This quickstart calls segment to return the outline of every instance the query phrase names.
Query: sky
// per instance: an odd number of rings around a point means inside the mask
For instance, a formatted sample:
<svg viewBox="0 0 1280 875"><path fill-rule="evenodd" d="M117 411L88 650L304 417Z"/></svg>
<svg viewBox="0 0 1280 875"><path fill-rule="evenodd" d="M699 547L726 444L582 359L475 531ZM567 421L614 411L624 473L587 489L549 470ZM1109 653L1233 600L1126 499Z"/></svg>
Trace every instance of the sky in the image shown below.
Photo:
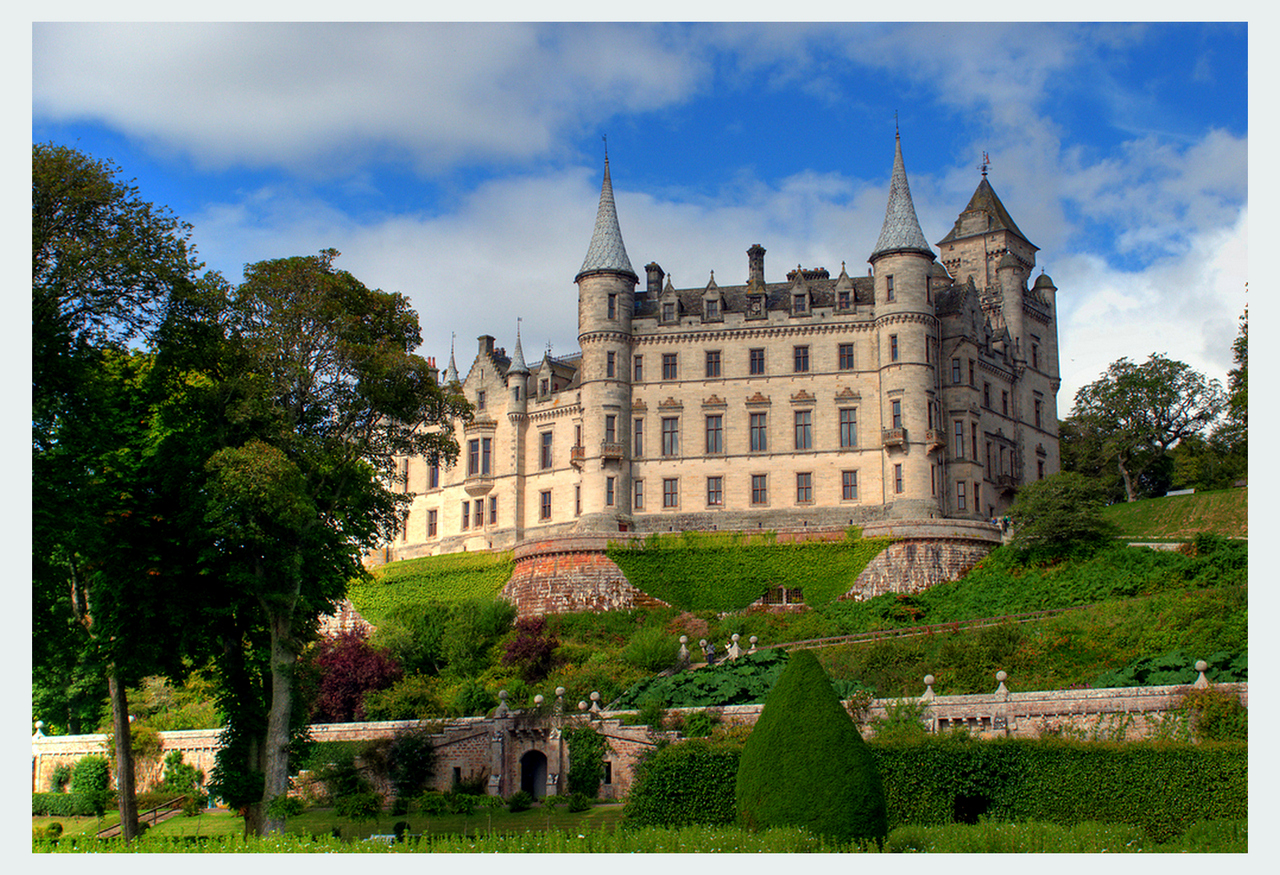
<svg viewBox="0 0 1280 875"><path fill-rule="evenodd" d="M50 23L31 25L32 140L64 144L115 162L146 200L161 204L192 225L192 241L207 267L238 283L246 263L336 248L339 265L370 287L406 294L423 324L421 354L447 363L451 341L464 374L484 333L511 351L518 318L526 360L578 350L574 277L586 254L600 193L606 143L622 236L634 268L657 261L679 288L745 283L748 246L766 247L766 280L779 281L796 265L864 273L884 217L897 127L917 214L930 244L943 239L978 184L985 153L991 183L1059 289L1060 415L1068 415L1075 393L1118 358L1166 354L1224 383L1248 293L1248 23L1236 23L394 23Z"/></svg>

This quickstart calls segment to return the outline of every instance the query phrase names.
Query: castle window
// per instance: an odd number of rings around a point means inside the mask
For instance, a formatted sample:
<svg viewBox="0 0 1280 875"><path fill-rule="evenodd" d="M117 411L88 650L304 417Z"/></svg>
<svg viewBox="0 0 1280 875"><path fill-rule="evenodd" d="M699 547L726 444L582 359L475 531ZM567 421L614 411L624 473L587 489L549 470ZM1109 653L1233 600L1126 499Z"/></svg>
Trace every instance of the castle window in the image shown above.
<svg viewBox="0 0 1280 875"><path fill-rule="evenodd" d="M838 292L837 299L837 305L839 309L848 309L851 304L851 293L848 289L843 289Z"/></svg>
<svg viewBox="0 0 1280 875"><path fill-rule="evenodd" d="M607 297L607 318L611 319L615 319L617 315L617 295L614 293L609 293Z"/></svg>
<svg viewBox="0 0 1280 875"><path fill-rule="evenodd" d="M477 402L476 404L477 410L485 411L486 403L486 392L480 389L477 393Z"/></svg>
<svg viewBox="0 0 1280 875"><path fill-rule="evenodd" d="M614 505L615 497L615 486L616 478L612 476L606 477L605 505L611 507Z"/></svg>
<svg viewBox="0 0 1280 875"><path fill-rule="evenodd" d="M1039 369L1038 348L1038 344L1033 342L1031 345L1032 359L1032 369Z"/></svg>
<svg viewBox="0 0 1280 875"><path fill-rule="evenodd" d="M1035 398L1033 402L1034 408L1034 424L1036 428L1042 428L1042 419L1043 401L1039 398Z"/></svg>
<svg viewBox="0 0 1280 875"><path fill-rule="evenodd" d="M640 510L644 508L644 481L640 479L633 481L633 509Z"/></svg>
<svg viewBox="0 0 1280 875"><path fill-rule="evenodd" d="M607 414L605 417L605 429L604 438L605 442L610 443L616 442L616 422L617 416L614 414Z"/></svg>
<svg viewBox="0 0 1280 875"><path fill-rule="evenodd" d="M707 350L706 354L705 369L707 378L718 378L721 374L721 352L718 350Z"/></svg>
<svg viewBox="0 0 1280 875"><path fill-rule="evenodd" d="M612 351L607 351L606 370L606 377L611 378L615 377L616 365L616 352Z"/></svg>
<svg viewBox="0 0 1280 875"><path fill-rule="evenodd" d="M751 503L754 505L764 505L768 503L767 480L767 475L763 474L756 474L751 476Z"/></svg>
<svg viewBox="0 0 1280 875"><path fill-rule="evenodd" d="M706 415L706 454L719 454L724 452L723 439L723 422L722 415Z"/></svg>
<svg viewBox="0 0 1280 875"><path fill-rule="evenodd" d="M426 524L426 536L429 538L437 536L438 528L438 510L432 509L427 511Z"/></svg>
<svg viewBox="0 0 1280 875"><path fill-rule="evenodd" d="M484 521L484 511L483 500L477 499L474 503L474 527L478 529L483 527Z"/></svg>
<svg viewBox="0 0 1280 875"><path fill-rule="evenodd" d="M978 459L977 455L978 443L978 427L977 423L971 423L971 448L972 458L975 463ZM975 499L975 507L979 506L978 503Z"/></svg>
<svg viewBox="0 0 1280 875"><path fill-rule="evenodd" d="M1045 476L1045 464L1043 459L1037 459L1037 465L1038 479L1044 480Z"/></svg>
<svg viewBox="0 0 1280 875"><path fill-rule="evenodd" d="M749 350L749 373L752 375L762 375L765 371L765 352L763 348L753 348Z"/></svg>
<svg viewBox="0 0 1280 875"><path fill-rule="evenodd" d="M902 463L894 464L894 487L895 493L900 494L903 492L903 478Z"/></svg>
<svg viewBox="0 0 1280 875"><path fill-rule="evenodd" d="M926 342L925 346L926 352L926 363L930 365L933 361L933 352L935 340L930 337L926 337Z"/></svg>
<svg viewBox="0 0 1280 875"><path fill-rule="evenodd" d="M678 371L678 361L676 353L664 353L663 357L662 374L663 380L676 380Z"/></svg>
<svg viewBox="0 0 1280 875"><path fill-rule="evenodd" d="M704 319L714 321L720 318L719 300L714 298L705 300L704 305Z"/></svg>
<svg viewBox="0 0 1280 875"><path fill-rule="evenodd" d="M889 335L890 349L890 360L895 362L899 360L899 354L898 335L894 334Z"/></svg>
<svg viewBox="0 0 1280 875"><path fill-rule="evenodd" d="M807 309L807 304L806 295L802 294L797 294L793 296L793 313L805 313Z"/></svg>
<svg viewBox="0 0 1280 875"><path fill-rule="evenodd" d="M663 478L663 508L674 508L679 506L678 478Z"/></svg>
<svg viewBox="0 0 1280 875"><path fill-rule="evenodd" d="M972 504L975 511L979 510L981 506L980 495L980 481L974 481L973 486L974 486L972 500Z"/></svg>
<svg viewBox="0 0 1280 875"><path fill-rule="evenodd" d="M723 478L719 476L713 476L706 479L707 489L707 497L706 502L708 506L718 507L723 505Z"/></svg>
<svg viewBox="0 0 1280 875"><path fill-rule="evenodd" d="M812 472L798 472L796 475L796 502L799 504L809 504L813 502Z"/></svg>
<svg viewBox="0 0 1280 875"><path fill-rule="evenodd" d="M543 378L540 382L540 394L544 396L548 394L549 388L549 379Z"/></svg>
<svg viewBox="0 0 1280 875"><path fill-rule="evenodd" d="M643 359L642 355L635 355L633 360L634 382L643 382Z"/></svg>
<svg viewBox="0 0 1280 875"><path fill-rule="evenodd" d="M809 348L806 344L805 346L798 346L794 347L794 372L801 373L809 371Z"/></svg>
<svg viewBox="0 0 1280 875"><path fill-rule="evenodd" d="M574 514L576 518L582 514L581 492L581 484L575 484L574 491L574 499L575 505Z"/></svg>
<svg viewBox="0 0 1280 875"><path fill-rule="evenodd" d="M540 453L540 467L547 470L553 466L552 453L552 432L549 431L541 433Z"/></svg>
<svg viewBox="0 0 1280 875"><path fill-rule="evenodd" d="M937 483L938 467L933 465L930 466L931 480L931 496L937 496Z"/></svg>
<svg viewBox="0 0 1280 875"><path fill-rule="evenodd" d="M667 323L675 321L676 315L676 306L674 302L667 302L662 305L662 321Z"/></svg>
<svg viewBox="0 0 1280 875"><path fill-rule="evenodd" d="M550 520L552 512L551 494L551 490L544 490L540 492L540 520Z"/></svg>
<svg viewBox="0 0 1280 875"><path fill-rule="evenodd" d="M518 403L520 399L520 385L513 386L513 400Z"/></svg>
<svg viewBox="0 0 1280 875"><path fill-rule="evenodd" d="M465 530L469 528L470 514L470 501L463 501L461 504L461 529Z"/></svg>
<svg viewBox="0 0 1280 875"><path fill-rule="evenodd" d="M498 500L497 496L490 496L488 501L489 511L489 524L492 526L497 524L497 514Z"/></svg>
<svg viewBox="0 0 1280 875"><path fill-rule="evenodd" d="M431 465L428 470L428 489L434 489L439 488L439 464L437 463Z"/></svg>
<svg viewBox="0 0 1280 875"><path fill-rule="evenodd" d="M838 347L838 362L840 370L853 370L855 366L854 347L854 343L841 343Z"/></svg>
<svg viewBox="0 0 1280 875"><path fill-rule="evenodd" d="M976 387L975 366L975 362L973 359L969 359L968 366L968 384L972 387Z"/></svg>
<svg viewBox="0 0 1280 875"><path fill-rule="evenodd" d="M467 472L468 476L474 476L479 474L480 458L480 443L479 439L473 439L468 442L468 463Z"/></svg>
<svg viewBox="0 0 1280 875"><path fill-rule="evenodd" d="M1009 406L1008 402L1009 400L1008 391L1002 391L1002 414L1007 417L1009 414Z"/></svg>
<svg viewBox="0 0 1280 875"><path fill-rule="evenodd" d="M953 449L954 458L961 459L964 457L964 442L965 438L963 421L957 420L954 423L954 437L955 443Z"/></svg>
<svg viewBox="0 0 1280 875"><path fill-rule="evenodd" d="M990 383L984 381L983 386L983 406L989 410L991 405L990 394Z"/></svg>
<svg viewBox="0 0 1280 875"><path fill-rule="evenodd" d="M675 456L679 454L679 417L663 417L661 425L662 433L662 456Z"/></svg>
<svg viewBox="0 0 1280 875"><path fill-rule="evenodd" d="M840 448L852 448L857 446L857 433L856 408L840 408L839 413Z"/></svg>
<svg viewBox="0 0 1280 875"><path fill-rule="evenodd" d="M894 279L893 275L886 275L886 298L887 302L895 302L895 292Z"/></svg>
<svg viewBox="0 0 1280 875"><path fill-rule="evenodd" d="M633 424L633 458L641 458L643 455L643 419L636 418Z"/></svg>
<svg viewBox="0 0 1280 875"><path fill-rule="evenodd" d="M812 411L808 410L795 411L794 418L794 427L795 449L800 450L808 450L812 448Z"/></svg>
<svg viewBox="0 0 1280 875"><path fill-rule="evenodd" d="M891 402L891 428L896 429L902 428L902 404L901 400L896 399Z"/></svg>
<svg viewBox="0 0 1280 875"><path fill-rule="evenodd" d="M854 501L858 499L858 479L856 470L847 470L841 472L842 476L842 500L849 501Z"/></svg>
<svg viewBox="0 0 1280 875"><path fill-rule="evenodd" d="M751 413L749 421L750 446L751 452L767 452L767 422L765 413Z"/></svg>
<svg viewBox="0 0 1280 875"><path fill-rule="evenodd" d="M953 358L951 363L952 381L953 385L959 385L961 382L961 362L959 358Z"/></svg>
<svg viewBox="0 0 1280 875"><path fill-rule="evenodd" d="M963 481L957 481L956 486L956 490L957 510L964 511L967 509L966 498L966 483Z"/></svg>

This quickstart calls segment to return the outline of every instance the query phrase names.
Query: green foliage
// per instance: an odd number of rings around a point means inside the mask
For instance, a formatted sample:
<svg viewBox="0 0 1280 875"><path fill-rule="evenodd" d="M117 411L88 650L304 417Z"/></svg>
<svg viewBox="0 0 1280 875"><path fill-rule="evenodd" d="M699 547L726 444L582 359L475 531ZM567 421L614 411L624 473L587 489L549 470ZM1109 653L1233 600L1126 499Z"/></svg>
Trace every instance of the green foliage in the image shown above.
<svg viewBox="0 0 1280 875"><path fill-rule="evenodd" d="M56 766L52 771L50 775L49 786L49 792L54 793L59 793L64 791L71 778L72 770L71 766L64 763Z"/></svg>
<svg viewBox="0 0 1280 875"><path fill-rule="evenodd" d="M1089 546L1102 544L1112 535L1113 529L1102 512L1107 500L1103 490L1093 481L1078 473L1061 472L1047 478L1026 484L1018 492L1009 513L1014 525L1013 544L1019 548L1038 548L1055 552L1070 551L1077 552Z"/></svg>
<svg viewBox="0 0 1280 875"><path fill-rule="evenodd" d="M787 659L787 653L780 649L770 649L728 660L694 671L681 672L670 676L649 678L631 687L610 705L612 709L619 710L642 707L647 700L654 699L665 702L667 708L694 708L762 702L782 671Z"/></svg>
<svg viewBox="0 0 1280 875"><path fill-rule="evenodd" d="M367 719L371 721L400 720L418 720L444 717L446 709L440 695L436 678L415 674L401 679L387 689L366 692L364 699L364 711Z"/></svg>
<svg viewBox="0 0 1280 875"><path fill-rule="evenodd" d="M671 744L646 753L637 764L631 789L624 808L626 822L633 825L675 827L697 824L720 825L733 823L737 813L734 805L736 777L742 750L735 745L711 742L698 739Z"/></svg>
<svg viewBox="0 0 1280 875"><path fill-rule="evenodd" d="M174 749L165 756L163 777L157 789L169 794L181 794L187 796L190 809L197 809L204 804L206 797L201 788L204 781L204 772L193 765L184 762L183 752Z"/></svg>
<svg viewBox="0 0 1280 875"><path fill-rule="evenodd" d="M334 810L340 816L356 822L364 822L376 820L382 812L383 798L381 794L373 791L363 791L340 797L334 801Z"/></svg>
<svg viewBox="0 0 1280 875"><path fill-rule="evenodd" d="M1180 835L1192 824L1203 820L1238 819L1247 817L1247 747L1240 744L1190 745L1155 743L1072 742L1053 739L1001 739L986 741L948 734L905 743L872 741L869 745L884 783L891 828L911 824L923 826L988 819L1001 822L1040 821L1069 826L1094 821L1135 825L1156 841L1167 841Z"/></svg>
<svg viewBox="0 0 1280 875"><path fill-rule="evenodd" d="M887 831L884 793L874 760L859 732L833 690L830 681L811 650L792 653L786 669L773 688L743 750L737 777L737 808L740 819L750 828L787 825L801 826L842 841L884 838Z"/></svg>
<svg viewBox="0 0 1280 875"><path fill-rule="evenodd" d="M1248 742L1247 710L1236 694L1213 687L1189 691L1183 698L1181 707L1191 714L1193 736L1198 741L1231 741Z"/></svg>
<svg viewBox="0 0 1280 875"><path fill-rule="evenodd" d="M873 718L871 723L875 739L883 741L906 741L923 738L929 732L924 722L928 708L927 704L918 700L901 699L887 704L885 716Z"/></svg>
<svg viewBox="0 0 1280 875"><path fill-rule="evenodd" d="M1194 666L1197 657L1188 656L1183 650L1179 649L1157 656L1140 658L1119 669L1102 673L1093 684L1097 687L1124 687L1192 684L1199 676ZM1227 651L1218 651L1207 655L1206 660L1212 669L1209 673L1216 682L1247 682L1247 654Z"/></svg>
<svg viewBox="0 0 1280 875"><path fill-rule="evenodd" d="M654 673L673 667L676 663L679 647L678 636L672 634L659 625L646 625L635 632L620 655L625 661L644 671Z"/></svg>
<svg viewBox="0 0 1280 875"><path fill-rule="evenodd" d="M110 768L107 758L100 756L92 755L81 758L74 766L70 787L70 793L85 799L96 816L102 816L110 802Z"/></svg>
<svg viewBox="0 0 1280 875"><path fill-rule="evenodd" d="M388 752L389 765L388 774L397 800L410 798L420 793L435 772L436 754L430 737L437 727L429 725L400 729L393 737Z"/></svg>
<svg viewBox="0 0 1280 875"><path fill-rule="evenodd" d="M299 815L305 810L305 805L302 800L284 793L273 798L267 805L267 812L270 817L286 820Z"/></svg>
<svg viewBox="0 0 1280 875"><path fill-rule="evenodd" d="M564 729L562 735L569 753L569 767L566 780L567 789L571 795L580 794L588 798L595 797L604 778L604 756L608 748L607 740L591 726L584 725Z"/></svg>
<svg viewBox="0 0 1280 875"><path fill-rule="evenodd" d="M527 791L523 790L519 790L510 797L507 803L508 811L517 812L529 810L532 806L535 798Z"/></svg>
<svg viewBox="0 0 1280 875"><path fill-rule="evenodd" d="M681 731L688 738L706 737L710 735L715 727L720 721L717 714L704 709L684 716Z"/></svg>
<svg viewBox="0 0 1280 875"><path fill-rule="evenodd" d="M776 538L738 533L705 533L689 531L678 534L654 535L642 541L610 545L607 553L635 587L684 611L728 611L744 609L774 587L801 588L809 606L822 606L848 591L866 565L890 543L890 539L863 539L852 536L842 542L812 541L776 544Z"/></svg>
<svg viewBox="0 0 1280 875"><path fill-rule="evenodd" d="M105 804L100 805L97 797L71 793L55 792L57 793L32 793L32 816L82 817L87 816L101 816L106 808Z"/></svg>
<svg viewBox="0 0 1280 875"><path fill-rule="evenodd" d="M583 793L574 793L570 796L567 808L568 812L577 813L588 811L591 807L591 801L592 797Z"/></svg>
<svg viewBox="0 0 1280 875"><path fill-rule="evenodd" d="M1116 530L1131 539L1187 539L1206 532L1223 537L1240 537L1248 535L1248 489L1233 488L1214 491L1199 491L1190 495L1170 495L1133 502L1120 502L1105 508L1103 514L1114 526Z"/></svg>
<svg viewBox="0 0 1280 875"><path fill-rule="evenodd" d="M374 570L372 579L351 581L347 594L359 612L377 627L396 616L399 610L426 603L454 604L460 602L476 602L494 599L514 570L513 555L509 552L465 552L407 560L391 563Z"/></svg>

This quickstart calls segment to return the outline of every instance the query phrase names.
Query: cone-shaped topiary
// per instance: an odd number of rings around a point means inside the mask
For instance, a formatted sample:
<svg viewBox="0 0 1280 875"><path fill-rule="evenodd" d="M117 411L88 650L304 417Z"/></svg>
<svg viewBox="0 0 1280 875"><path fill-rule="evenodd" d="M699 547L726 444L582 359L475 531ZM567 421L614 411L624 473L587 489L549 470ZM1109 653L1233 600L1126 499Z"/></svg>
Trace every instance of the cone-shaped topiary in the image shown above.
<svg viewBox="0 0 1280 875"><path fill-rule="evenodd" d="M769 695L743 751L737 775L736 796L739 818L751 829L785 825L800 826L842 841L871 838L883 840L888 830L883 788L872 754L833 689L830 680L811 651L792 652L787 665Z"/></svg>

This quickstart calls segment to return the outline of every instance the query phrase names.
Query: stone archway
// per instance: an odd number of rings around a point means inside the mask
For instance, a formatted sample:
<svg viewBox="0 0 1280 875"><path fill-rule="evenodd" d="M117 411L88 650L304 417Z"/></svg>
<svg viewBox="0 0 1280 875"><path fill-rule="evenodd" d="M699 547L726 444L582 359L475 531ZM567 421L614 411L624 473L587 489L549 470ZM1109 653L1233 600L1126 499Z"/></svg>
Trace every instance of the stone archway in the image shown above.
<svg viewBox="0 0 1280 875"><path fill-rule="evenodd" d="M520 767L520 788L536 798L543 798L546 794L548 760L543 752L536 750L530 750L521 756L519 763Z"/></svg>

